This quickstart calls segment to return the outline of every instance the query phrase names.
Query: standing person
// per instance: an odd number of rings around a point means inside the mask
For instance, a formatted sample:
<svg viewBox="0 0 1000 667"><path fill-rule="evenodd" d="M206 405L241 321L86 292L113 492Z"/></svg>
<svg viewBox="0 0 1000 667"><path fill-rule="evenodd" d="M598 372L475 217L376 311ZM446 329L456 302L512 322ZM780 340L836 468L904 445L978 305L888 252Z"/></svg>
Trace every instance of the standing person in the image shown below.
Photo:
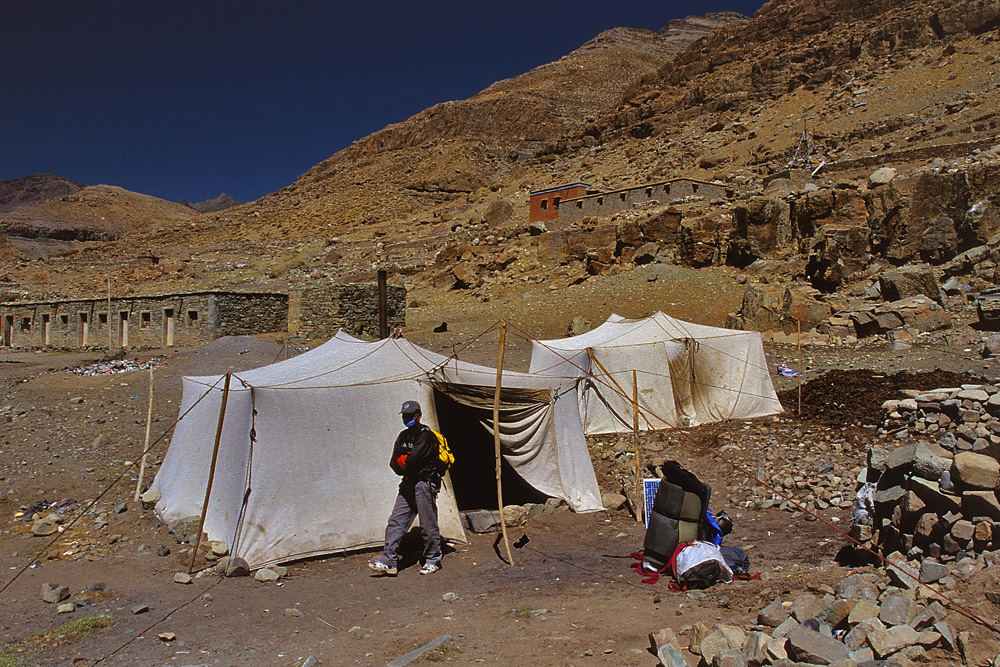
<svg viewBox="0 0 1000 667"><path fill-rule="evenodd" d="M405 401L400 412L405 428L396 438L389 466L394 472L402 477L396 500L388 521L383 552L376 560L369 562L369 566L375 573L393 576L397 574L398 550L401 540L409 529L415 517L419 516L424 545L423 555L424 563L420 570L421 575L433 574L439 569L442 556L441 540L438 525L436 498L441 486L441 476L437 438L428 427L420 422L421 412L419 403L415 401Z"/></svg>

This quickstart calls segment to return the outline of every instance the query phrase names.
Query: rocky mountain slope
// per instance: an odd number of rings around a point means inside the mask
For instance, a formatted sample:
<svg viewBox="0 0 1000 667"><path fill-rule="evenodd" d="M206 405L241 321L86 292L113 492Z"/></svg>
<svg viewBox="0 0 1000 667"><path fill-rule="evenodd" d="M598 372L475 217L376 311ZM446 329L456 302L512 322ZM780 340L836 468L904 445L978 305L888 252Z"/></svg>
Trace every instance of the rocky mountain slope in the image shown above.
<svg viewBox="0 0 1000 667"><path fill-rule="evenodd" d="M14 247L18 248L26 258L34 259L45 256L54 250L63 250L76 247L80 241L106 242L153 227L168 224L193 224L202 215L190 207L127 191L119 187L99 185L79 188L61 196L44 198L6 210L0 218L0 230Z"/></svg>
<svg viewBox="0 0 1000 667"><path fill-rule="evenodd" d="M249 286L258 289L286 289L320 280L370 279L375 268L389 268L394 282L408 284L417 301L444 287L458 305L518 298L533 284L553 289L597 281L647 262L703 267L730 266L782 280L805 281L826 291L855 288L868 269L914 261L948 262L958 253L989 241L994 226L994 146L1000 107L991 66L1000 56L996 30L1000 2L890 2L772 0L750 20L727 14L673 22L659 33L622 29L609 30L560 60L492 86L468 100L443 103L363 139L307 171L296 183L250 204L195 218L161 216L155 225L137 224L122 237L48 259L44 286L21 280L11 287L24 293L61 293L102 289L90 277L112 273L141 290L148 280L177 287ZM637 185L680 176L725 182L737 195L727 202L692 201L644 207L554 231L527 229L528 192L579 179L608 188ZM771 179L790 162L805 125L824 166L815 177ZM866 177L879 167L893 166L899 176L879 191ZM164 258L154 270L134 258L148 255Z"/></svg>

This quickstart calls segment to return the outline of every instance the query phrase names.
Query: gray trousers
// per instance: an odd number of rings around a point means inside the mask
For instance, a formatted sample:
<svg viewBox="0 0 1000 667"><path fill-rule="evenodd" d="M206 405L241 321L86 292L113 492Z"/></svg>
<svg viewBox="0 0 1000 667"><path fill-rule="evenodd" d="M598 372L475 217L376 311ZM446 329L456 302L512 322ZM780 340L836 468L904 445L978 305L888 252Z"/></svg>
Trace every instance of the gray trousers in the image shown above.
<svg viewBox="0 0 1000 667"><path fill-rule="evenodd" d="M397 567L399 544L412 524L415 517L419 516L424 545L423 555L425 563L438 565L442 557L441 539L438 524L438 516L436 504L436 496L440 488L440 480L433 481L418 480L414 482L404 479L400 484L397 497L386 527L384 551L378 560L391 567Z"/></svg>

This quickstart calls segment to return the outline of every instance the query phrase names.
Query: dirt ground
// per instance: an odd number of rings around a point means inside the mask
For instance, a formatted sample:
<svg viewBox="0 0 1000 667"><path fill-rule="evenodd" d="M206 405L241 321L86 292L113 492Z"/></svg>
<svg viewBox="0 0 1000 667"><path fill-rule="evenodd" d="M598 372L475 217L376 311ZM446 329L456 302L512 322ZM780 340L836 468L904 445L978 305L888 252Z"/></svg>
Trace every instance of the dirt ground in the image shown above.
<svg viewBox="0 0 1000 667"><path fill-rule="evenodd" d="M152 513L134 504L135 462L144 438L149 374L144 371L84 377L69 370L99 361L100 353L0 353L0 601L0 665L299 665L311 655L322 665L381 665L446 633L455 641L422 658L456 664L655 665L647 633L668 627L680 632L697 621L748 624L773 599L831 587L851 571L833 560L846 541L836 528L846 528L850 510L833 508L821 512L822 522L775 508L757 509L750 494L757 482L749 479L776 458L801 457L803 469L820 459L845 475L863 465L867 446L878 439L872 420L886 390L878 379L901 369L913 373L938 369L958 374L931 379L997 375L996 362L978 359L974 330L962 329L948 340L897 350L888 345L803 350L803 368L806 381L838 368L849 372L825 391L812 383L803 395L803 415L797 412L797 379L774 376L787 410L781 417L700 427L666 440L667 452L713 486L713 506L736 518L729 542L747 549L760 580L740 581L701 592L670 592L665 580L649 586L632 569L631 553L641 548L644 529L625 511L575 515L568 512L540 514L513 535L531 540L506 565L495 535L475 535L447 552L440 573L419 577L412 548L397 578L372 578L366 564L371 551L290 563L287 576L276 584L207 575L185 586L173 582L174 573L187 569L189 555ZM508 367L525 369L529 347L515 330L539 337L561 337L570 319L580 313L596 325L613 310L633 317L657 310L715 325L739 296L729 276L718 277L711 308L684 311L685 275L651 281L639 274L577 293L578 301L561 299L557 308L544 293L454 310L443 295L430 294L411 314L406 335L416 343L447 353L461 345L463 359L496 364L496 334L489 326L522 306L507 352ZM154 350L137 357L156 361L152 469L165 453L167 431L178 413L181 376L237 371L271 363L293 352L277 344L249 338L229 338L195 349ZM14 515L38 502L58 503L69 518L96 500L95 506L53 545ZM40 597L43 582L69 586L78 605L72 614L60 614ZM110 626L58 637L52 632L68 622L99 615L110 615ZM958 614L953 624L972 631L973 642L985 653L998 639ZM768 346L769 365L798 363L796 347ZM602 487L616 491L613 463L594 456ZM955 657L931 653L933 664L958 664ZM443 321L449 321L448 333L431 333ZM640 286L649 298L631 301ZM173 641L161 641L158 633L176 633ZM831 411L851 419L829 419ZM843 389L848 377L860 383Z"/></svg>

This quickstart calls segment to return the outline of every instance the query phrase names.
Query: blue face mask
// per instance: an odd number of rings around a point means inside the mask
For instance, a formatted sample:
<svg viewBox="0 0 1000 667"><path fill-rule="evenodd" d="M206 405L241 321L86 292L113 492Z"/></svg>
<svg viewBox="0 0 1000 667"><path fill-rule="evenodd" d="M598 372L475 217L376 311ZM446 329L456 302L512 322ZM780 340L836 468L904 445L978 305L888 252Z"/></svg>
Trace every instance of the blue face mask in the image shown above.
<svg viewBox="0 0 1000 667"><path fill-rule="evenodd" d="M412 427L418 422L418 418L417 414L408 415L404 413L402 416L403 422L406 427Z"/></svg>

